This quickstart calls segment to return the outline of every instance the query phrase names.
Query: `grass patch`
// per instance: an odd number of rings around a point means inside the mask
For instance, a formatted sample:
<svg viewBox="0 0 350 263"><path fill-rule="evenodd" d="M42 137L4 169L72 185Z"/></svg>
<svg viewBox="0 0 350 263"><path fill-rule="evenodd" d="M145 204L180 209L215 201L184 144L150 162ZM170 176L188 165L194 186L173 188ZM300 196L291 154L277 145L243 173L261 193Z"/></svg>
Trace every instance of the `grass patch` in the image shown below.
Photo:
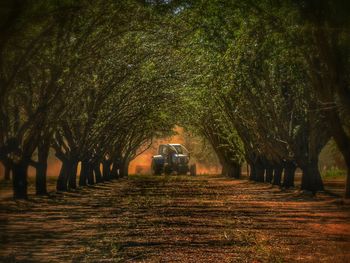
<svg viewBox="0 0 350 263"><path fill-rule="evenodd" d="M341 179L346 177L346 171L335 167L333 167L329 169L322 172L322 177L326 179Z"/></svg>

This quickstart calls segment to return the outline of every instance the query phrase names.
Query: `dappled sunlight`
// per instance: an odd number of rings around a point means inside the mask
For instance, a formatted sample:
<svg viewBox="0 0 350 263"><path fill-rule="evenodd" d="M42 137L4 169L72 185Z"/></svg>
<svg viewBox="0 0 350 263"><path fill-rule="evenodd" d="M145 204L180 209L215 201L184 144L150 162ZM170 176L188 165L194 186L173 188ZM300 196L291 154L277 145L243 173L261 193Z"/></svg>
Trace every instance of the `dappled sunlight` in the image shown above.
<svg viewBox="0 0 350 263"><path fill-rule="evenodd" d="M60 262L70 260L92 262L105 260L140 262L156 262L160 260L184 262L317 262L321 257L323 262L344 263L350 255L350 214L347 206L337 206L331 197L321 194L316 198L302 198L292 191L282 192L277 188L272 189L267 185L237 180L230 180L209 175L196 177L184 176L135 176L90 188L85 188L62 195L56 195L49 197L35 197L30 201L19 206L16 202L7 200L1 203L0 217L6 214L8 220L6 224L0 223L0 232L8 241L0 251L0 258L23 260L30 259L37 262L44 258L46 262Z"/></svg>

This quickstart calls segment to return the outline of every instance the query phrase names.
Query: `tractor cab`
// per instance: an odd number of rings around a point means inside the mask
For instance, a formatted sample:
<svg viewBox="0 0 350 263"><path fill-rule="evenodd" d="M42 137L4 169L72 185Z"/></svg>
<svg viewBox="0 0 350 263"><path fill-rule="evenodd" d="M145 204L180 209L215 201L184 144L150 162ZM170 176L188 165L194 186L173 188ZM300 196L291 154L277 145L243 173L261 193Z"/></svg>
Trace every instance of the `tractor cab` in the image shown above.
<svg viewBox="0 0 350 263"><path fill-rule="evenodd" d="M194 173L190 171L190 153L184 146L180 144L175 144L160 144L158 151L158 155L152 156L152 170L153 174L159 175L163 173L168 174L172 174L174 171L178 174L186 174L189 172Z"/></svg>

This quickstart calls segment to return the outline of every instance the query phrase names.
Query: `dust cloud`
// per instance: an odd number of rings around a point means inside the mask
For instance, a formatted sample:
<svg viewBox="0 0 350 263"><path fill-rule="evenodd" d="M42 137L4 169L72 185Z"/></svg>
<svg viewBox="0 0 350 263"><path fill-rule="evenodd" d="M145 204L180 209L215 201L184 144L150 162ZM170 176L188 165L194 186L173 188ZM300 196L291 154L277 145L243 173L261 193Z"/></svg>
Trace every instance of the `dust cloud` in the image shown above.
<svg viewBox="0 0 350 263"><path fill-rule="evenodd" d="M51 152L48 161L47 177L58 177L62 165L61 162L54 156L53 152L52 154ZM35 177L36 173L35 167L29 166L28 171L28 176L31 177ZM5 173L3 164L0 161L0 180L4 178L4 175Z"/></svg>
<svg viewBox="0 0 350 263"><path fill-rule="evenodd" d="M130 174L151 174L151 162L152 156L157 154L158 148L160 144L174 143L178 143L184 145L191 153L192 162L196 162L197 174L218 174L221 172L221 168L217 160L212 160L209 162L203 161L199 161L192 153L194 151L200 151L201 143L193 144L192 139L186 133L182 127L176 126L174 130L176 134L172 136L159 139L154 141L150 148L141 154L137 157L130 163L129 170Z"/></svg>

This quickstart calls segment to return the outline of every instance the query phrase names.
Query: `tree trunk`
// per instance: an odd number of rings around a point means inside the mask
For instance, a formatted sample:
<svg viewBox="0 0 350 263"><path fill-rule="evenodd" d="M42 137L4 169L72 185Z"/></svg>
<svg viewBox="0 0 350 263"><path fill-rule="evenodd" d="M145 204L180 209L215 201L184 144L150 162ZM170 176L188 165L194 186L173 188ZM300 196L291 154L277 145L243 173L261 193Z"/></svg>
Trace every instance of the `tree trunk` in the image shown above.
<svg viewBox="0 0 350 263"><path fill-rule="evenodd" d="M39 195L46 195L47 193L47 161L49 153L49 144L40 145L39 143L38 150L38 164L36 168L36 194Z"/></svg>
<svg viewBox="0 0 350 263"><path fill-rule="evenodd" d="M77 179L77 174L78 162L76 161L72 161L71 171L70 171L68 183L68 188L71 189L75 189L77 188L76 177Z"/></svg>
<svg viewBox="0 0 350 263"><path fill-rule="evenodd" d="M346 186L345 193L345 198L350 198L350 168L348 165L347 173L346 184L345 188Z"/></svg>
<svg viewBox="0 0 350 263"><path fill-rule="evenodd" d="M91 162L88 162L87 167L87 176L88 184L90 185L94 185L95 183L94 177L94 173L93 166Z"/></svg>
<svg viewBox="0 0 350 263"><path fill-rule="evenodd" d="M294 180L296 168L297 168L294 162L289 161L285 163L284 176L283 184L282 186L286 188L294 187Z"/></svg>
<svg viewBox="0 0 350 263"><path fill-rule="evenodd" d="M272 184L275 185L281 186L279 185L281 185L281 181L283 169L283 166L280 164L274 166L274 173L273 180Z"/></svg>
<svg viewBox="0 0 350 263"><path fill-rule="evenodd" d="M329 111L327 116L330 122L330 129L332 133L334 139L336 143L338 148L342 154L344 158L347 168L347 176L345 190L345 198L350 198L350 138L345 132L338 115L336 111L331 111L330 113Z"/></svg>
<svg viewBox="0 0 350 263"><path fill-rule="evenodd" d="M318 70L309 71L315 73L310 75L313 82L312 87L321 102L329 103L335 101L336 108L328 109L324 111L324 113L327 119L328 128L345 160L347 167L347 179L345 193L345 198L350 198L350 137L343 125L345 120L350 118L350 101L349 84L346 79L347 73L347 59L338 47L333 46L337 41L328 41L330 35L323 24L325 20L321 19L316 19L314 22L316 25L313 36L315 37L315 43L317 43L318 53L320 55L317 59L309 60L311 62L310 67ZM340 32L332 31L332 39L340 38Z"/></svg>
<svg viewBox="0 0 350 263"><path fill-rule="evenodd" d="M216 147L214 148L219 160L219 164L220 163L222 168L221 171L221 175L223 176L227 176L228 174L228 170L227 163L224 158L222 153L216 148L218 147Z"/></svg>
<svg viewBox="0 0 350 263"><path fill-rule="evenodd" d="M255 164L256 177L255 181L260 182L264 182L265 180L264 176L265 174L265 168L261 161L259 160L257 160Z"/></svg>
<svg viewBox="0 0 350 263"><path fill-rule="evenodd" d="M228 172L227 169L226 164L224 164L221 162L220 162L222 167L221 174L223 176L227 176Z"/></svg>
<svg viewBox="0 0 350 263"><path fill-rule="evenodd" d="M302 179L301 189L304 190L310 191L315 194L316 192L324 189L322 180L318 167L318 160L313 160L309 162L305 165L306 166L301 167L303 172Z"/></svg>
<svg viewBox="0 0 350 263"><path fill-rule="evenodd" d="M266 169L266 182L268 183L272 183L273 177L273 173L274 171L273 166L269 165Z"/></svg>
<svg viewBox="0 0 350 263"><path fill-rule="evenodd" d="M81 168L79 180L79 186L85 186L87 185L88 171L89 173L88 169L88 165L89 167L88 161L84 161L86 160L82 161L81 162Z"/></svg>
<svg viewBox="0 0 350 263"><path fill-rule="evenodd" d="M8 181L9 180L11 179L11 175L10 177L11 171L10 167L6 166L4 166L5 172L4 176L4 180Z"/></svg>
<svg viewBox="0 0 350 263"><path fill-rule="evenodd" d="M103 169L103 180L106 181L110 180L111 178L111 161L109 160L104 160L102 161Z"/></svg>
<svg viewBox="0 0 350 263"><path fill-rule="evenodd" d="M119 158L116 158L113 162L112 168L110 174L110 178L112 179L116 179L121 176L122 171L120 170L122 170L121 166L122 168L121 161L120 163Z"/></svg>
<svg viewBox="0 0 350 263"><path fill-rule="evenodd" d="M228 176L234 178L239 179L241 175L241 166L240 164L231 162L229 165L228 170Z"/></svg>
<svg viewBox="0 0 350 263"><path fill-rule="evenodd" d="M28 163L22 160L17 163L14 163L12 167L13 177L12 175L13 181L13 186L14 198L17 199L27 199L27 185L28 185L27 181L27 177Z"/></svg>
<svg viewBox="0 0 350 263"><path fill-rule="evenodd" d="M242 165L238 163L235 163L235 171L233 177L237 179L241 178L242 169Z"/></svg>
<svg viewBox="0 0 350 263"><path fill-rule="evenodd" d="M36 168L36 195L46 195L47 193L46 175L47 173L47 162L45 163L38 163L37 167Z"/></svg>
<svg viewBox="0 0 350 263"><path fill-rule="evenodd" d="M251 162L249 163L250 167L250 171L249 180L257 181L256 180L256 173L255 164L254 164Z"/></svg>
<svg viewBox="0 0 350 263"><path fill-rule="evenodd" d="M96 183L100 183L103 182L103 179L100 168L100 162L95 162L93 166L93 168L96 180Z"/></svg>
<svg viewBox="0 0 350 263"><path fill-rule="evenodd" d="M119 171L120 171L119 177L127 177L129 174L129 163L131 162L127 161L122 161L121 166Z"/></svg>
<svg viewBox="0 0 350 263"><path fill-rule="evenodd" d="M56 190L59 191L67 191L68 189L68 181L71 169L72 164L71 162L67 160L63 160L62 162L62 166L60 171L56 186Z"/></svg>
<svg viewBox="0 0 350 263"><path fill-rule="evenodd" d="M124 163L123 168L123 172L122 177L126 177L129 176L129 166L130 162L128 161Z"/></svg>

